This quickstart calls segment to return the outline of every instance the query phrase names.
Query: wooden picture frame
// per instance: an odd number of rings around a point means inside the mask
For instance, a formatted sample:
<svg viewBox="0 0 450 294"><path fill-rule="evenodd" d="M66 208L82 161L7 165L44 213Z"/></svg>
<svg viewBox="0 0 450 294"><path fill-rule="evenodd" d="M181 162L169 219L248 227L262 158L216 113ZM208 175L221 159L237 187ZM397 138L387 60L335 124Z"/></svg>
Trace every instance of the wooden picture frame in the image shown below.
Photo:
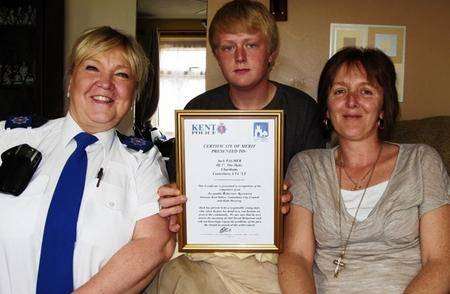
<svg viewBox="0 0 450 294"><path fill-rule="evenodd" d="M201 252L222 251L245 252L278 252L282 251L283 229L283 218L280 211L282 186L283 156L283 110L244 111L240 110L184 110L176 112L176 144L177 166L177 183L180 190L188 199L179 218L181 228L178 234L178 246L180 252Z"/></svg>

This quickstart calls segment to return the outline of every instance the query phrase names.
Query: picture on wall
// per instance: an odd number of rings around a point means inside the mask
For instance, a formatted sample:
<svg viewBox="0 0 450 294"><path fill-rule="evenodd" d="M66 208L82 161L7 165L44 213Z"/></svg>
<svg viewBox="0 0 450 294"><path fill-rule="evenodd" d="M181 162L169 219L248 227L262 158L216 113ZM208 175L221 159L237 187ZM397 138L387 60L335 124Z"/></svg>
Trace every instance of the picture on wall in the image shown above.
<svg viewBox="0 0 450 294"><path fill-rule="evenodd" d="M374 25L352 24L344 24L332 23L330 29L330 57L344 47L350 46L365 47L371 47L380 49L392 59L396 70L397 78L397 89L399 97L399 101L402 102L404 98L404 74L405 52L405 48L406 26L400 26Z"/></svg>

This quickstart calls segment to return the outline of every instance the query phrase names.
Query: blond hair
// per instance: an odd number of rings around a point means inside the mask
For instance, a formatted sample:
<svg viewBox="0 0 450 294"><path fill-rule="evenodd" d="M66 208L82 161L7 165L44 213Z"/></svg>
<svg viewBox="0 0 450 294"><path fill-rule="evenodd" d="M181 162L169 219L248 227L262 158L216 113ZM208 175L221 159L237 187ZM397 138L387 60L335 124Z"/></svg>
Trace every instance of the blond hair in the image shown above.
<svg viewBox="0 0 450 294"><path fill-rule="evenodd" d="M209 29L208 37L210 45L213 50L217 49L217 36L221 33L246 33L261 32L265 37L269 45L269 53L271 54L278 49L279 38L277 26L275 20L268 10L263 4L256 1L246 0L235 0L226 4L220 8L212 19Z"/></svg>
<svg viewBox="0 0 450 294"><path fill-rule="evenodd" d="M117 48L122 49L126 60L130 65L132 74L136 79L137 97L141 93L147 80L150 62L146 56L144 51L135 39L135 38L127 34L121 32L108 26L101 26L86 30L75 42L72 48L71 54L69 58L68 76L71 76L75 67L82 63L84 61L98 54Z"/></svg>

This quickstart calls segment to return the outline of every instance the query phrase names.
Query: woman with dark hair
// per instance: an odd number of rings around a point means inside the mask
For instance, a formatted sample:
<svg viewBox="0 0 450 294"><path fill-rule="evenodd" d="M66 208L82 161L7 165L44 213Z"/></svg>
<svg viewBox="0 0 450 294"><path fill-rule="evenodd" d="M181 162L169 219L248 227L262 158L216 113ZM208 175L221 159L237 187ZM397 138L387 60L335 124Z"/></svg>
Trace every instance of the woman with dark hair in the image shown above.
<svg viewBox="0 0 450 294"><path fill-rule="evenodd" d="M318 100L327 130L336 132L339 145L331 149L318 149L301 152L291 160L286 177L291 184L290 190L294 197L290 214L286 217L285 249L279 258L279 279L283 293L363 293L450 293L450 202L448 192L448 175L437 152L429 146L418 144L397 144L384 141L392 128L399 111L395 84L396 78L394 66L388 56L376 49L362 49L350 47L337 52L325 65L319 81Z"/></svg>

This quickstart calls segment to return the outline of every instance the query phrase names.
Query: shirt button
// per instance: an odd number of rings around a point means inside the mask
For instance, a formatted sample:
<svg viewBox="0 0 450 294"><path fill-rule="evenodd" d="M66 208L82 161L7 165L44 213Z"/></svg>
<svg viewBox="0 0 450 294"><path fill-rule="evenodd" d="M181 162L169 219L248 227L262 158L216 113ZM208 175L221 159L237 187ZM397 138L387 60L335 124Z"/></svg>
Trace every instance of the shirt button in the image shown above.
<svg viewBox="0 0 450 294"><path fill-rule="evenodd" d="M116 204L114 203L116 202L112 202L112 201L108 203L108 206L112 208L114 208Z"/></svg>

